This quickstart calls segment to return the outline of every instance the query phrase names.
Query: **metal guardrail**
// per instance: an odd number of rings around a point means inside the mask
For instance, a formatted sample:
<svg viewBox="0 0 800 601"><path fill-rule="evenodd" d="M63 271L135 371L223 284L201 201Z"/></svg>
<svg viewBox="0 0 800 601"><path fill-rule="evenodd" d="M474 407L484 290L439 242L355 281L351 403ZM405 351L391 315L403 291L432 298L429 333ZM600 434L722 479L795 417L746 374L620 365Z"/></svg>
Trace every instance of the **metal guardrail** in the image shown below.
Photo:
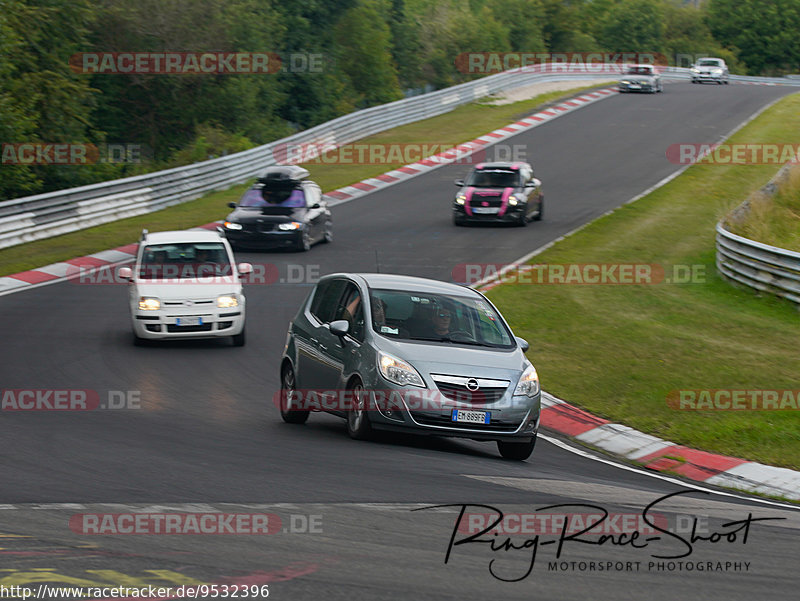
<svg viewBox="0 0 800 601"><path fill-rule="evenodd" d="M796 304L800 310L800 253L768 245L734 234L726 229L723 218L716 226L716 263L718 271L728 279L757 290L785 298ZM768 194L774 193L777 182L783 178L789 167L787 164L761 190ZM747 200L733 212L746 215Z"/></svg>
<svg viewBox="0 0 800 601"><path fill-rule="evenodd" d="M339 146L394 127L446 113L456 107L495 93L535 83L569 80L589 80L605 76L616 77L622 65L604 65L603 69L570 72L569 66L548 64L507 71L441 90L354 112L280 140L245 151L187 166L116 180L11 200L0 203L0 249L155 211L200 197L207 192L224 189L252 178L277 161L273 154L274 149L290 145L316 144ZM730 80L800 86L800 81L732 76ZM689 79L688 69L670 67L664 70L663 77L673 79Z"/></svg>

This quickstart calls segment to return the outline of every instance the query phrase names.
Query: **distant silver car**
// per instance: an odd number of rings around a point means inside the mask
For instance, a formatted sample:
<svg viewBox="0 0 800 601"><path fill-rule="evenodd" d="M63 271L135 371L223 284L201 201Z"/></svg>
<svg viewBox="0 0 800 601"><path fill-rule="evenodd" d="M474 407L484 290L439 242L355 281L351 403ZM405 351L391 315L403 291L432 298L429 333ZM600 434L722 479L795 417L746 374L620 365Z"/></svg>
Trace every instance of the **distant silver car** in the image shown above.
<svg viewBox="0 0 800 601"><path fill-rule="evenodd" d="M529 343L515 336L498 311L484 295L467 287L426 279L400 275L339 273L321 278L290 324L280 368L281 390L278 396L282 418L289 423L304 424L311 411L324 411L346 418L348 434L355 439L368 438L374 428L496 441L501 456L522 461L531 455L536 442L540 413L540 388L537 372L525 355Z"/></svg>
<svg viewBox="0 0 800 601"><path fill-rule="evenodd" d="M618 84L618 89L620 93L629 92L646 92L650 93L663 92L663 86L660 75L653 65L645 64L630 65L626 70L622 78Z"/></svg>
<svg viewBox="0 0 800 601"><path fill-rule="evenodd" d="M699 59L695 65L691 69L691 83L702 83L706 81L715 82L719 84L729 84L729 71L724 59L707 57Z"/></svg>

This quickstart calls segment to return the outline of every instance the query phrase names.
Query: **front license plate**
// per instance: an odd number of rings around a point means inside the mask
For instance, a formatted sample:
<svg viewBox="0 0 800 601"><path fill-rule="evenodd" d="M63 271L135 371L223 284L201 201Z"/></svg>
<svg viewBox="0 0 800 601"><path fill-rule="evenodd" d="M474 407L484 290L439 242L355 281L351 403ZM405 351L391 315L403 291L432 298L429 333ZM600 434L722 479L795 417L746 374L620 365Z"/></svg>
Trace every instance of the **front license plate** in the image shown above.
<svg viewBox="0 0 800 601"><path fill-rule="evenodd" d="M635 84L631 84L629 87L631 88L629 89L640 89L640 86Z"/></svg>
<svg viewBox="0 0 800 601"><path fill-rule="evenodd" d="M176 326L195 326L202 325L202 318L198 316L193 316L189 317L176 318Z"/></svg>
<svg viewBox="0 0 800 601"><path fill-rule="evenodd" d="M475 207L472 209L475 214L496 214L500 210L496 207Z"/></svg>
<svg viewBox="0 0 800 601"><path fill-rule="evenodd" d="M465 423L490 424L490 412L470 411L453 409L451 416L451 421Z"/></svg>

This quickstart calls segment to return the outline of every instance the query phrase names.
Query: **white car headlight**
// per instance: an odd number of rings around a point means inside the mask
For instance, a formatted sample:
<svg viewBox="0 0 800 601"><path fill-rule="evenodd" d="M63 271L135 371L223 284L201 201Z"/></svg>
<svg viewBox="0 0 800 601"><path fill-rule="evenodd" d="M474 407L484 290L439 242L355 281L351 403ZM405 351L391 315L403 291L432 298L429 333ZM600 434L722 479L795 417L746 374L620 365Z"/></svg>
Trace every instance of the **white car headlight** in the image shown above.
<svg viewBox="0 0 800 601"><path fill-rule="evenodd" d="M226 229L237 230L241 230L244 228L241 224L233 222L226 221L225 223L224 221L224 226Z"/></svg>
<svg viewBox="0 0 800 601"><path fill-rule="evenodd" d="M218 308L228 308L237 307L239 304L238 299L236 295L223 295L218 297L216 303Z"/></svg>
<svg viewBox="0 0 800 601"><path fill-rule="evenodd" d="M455 200L457 204L462 205L464 205L466 200L466 195L464 194L458 194Z"/></svg>
<svg viewBox="0 0 800 601"><path fill-rule="evenodd" d="M699 73L699 69L696 67L692 67L691 72L694 73Z"/></svg>
<svg viewBox="0 0 800 601"><path fill-rule="evenodd" d="M284 231L290 231L299 229L303 226L300 222L292 221L294 222L282 223L278 224L278 229Z"/></svg>
<svg viewBox="0 0 800 601"><path fill-rule="evenodd" d="M154 310L158 310L162 307L159 299L154 297L146 297L142 296L144 297L140 297L138 306L140 310L147 311Z"/></svg>
<svg viewBox="0 0 800 601"><path fill-rule="evenodd" d="M409 385L421 387L425 388L425 384L419 373L410 365L404 361L385 353L379 352L379 367L382 375L388 380L399 385Z"/></svg>
<svg viewBox="0 0 800 601"><path fill-rule="evenodd" d="M533 397L539 393L540 389L538 375L533 365L529 365L523 373L515 390L514 395L525 395L529 397Z"/></svg>
<svg viewBox="0 0 800 601"><path fill-rule="evenodd" d="M621 80L620 84L626 84L626 85L630 84L630 81L628 80Z"/></svg>
<svg viewBox="0 0 800 601"><path fill-rule="evenodd" d="M511 195L510 197L509 195L508 201L509 205L514 206L516 206L517 205L519 201L515 196Z"/></svg>
<svg viewBox="0 0 800 601"><path fill-rule="evenodd" d="M714 68L716 69L712 69L712 73L716 75L721 75L723 71L719 68Z"/></svg>

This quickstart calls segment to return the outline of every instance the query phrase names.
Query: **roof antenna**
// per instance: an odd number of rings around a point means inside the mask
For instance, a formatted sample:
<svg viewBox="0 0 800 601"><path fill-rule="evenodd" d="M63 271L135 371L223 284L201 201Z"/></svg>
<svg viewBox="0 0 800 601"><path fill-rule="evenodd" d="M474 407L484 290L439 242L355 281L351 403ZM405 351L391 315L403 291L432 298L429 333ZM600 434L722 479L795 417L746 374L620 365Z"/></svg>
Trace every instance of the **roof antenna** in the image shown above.
<svg viewBox="0 0 800 601"><path fill-rule="evenodd" d="M375 249L375 255L376 269L376 273L380 273L380 269L378 255L378 251L379 250Z"/></svg>

